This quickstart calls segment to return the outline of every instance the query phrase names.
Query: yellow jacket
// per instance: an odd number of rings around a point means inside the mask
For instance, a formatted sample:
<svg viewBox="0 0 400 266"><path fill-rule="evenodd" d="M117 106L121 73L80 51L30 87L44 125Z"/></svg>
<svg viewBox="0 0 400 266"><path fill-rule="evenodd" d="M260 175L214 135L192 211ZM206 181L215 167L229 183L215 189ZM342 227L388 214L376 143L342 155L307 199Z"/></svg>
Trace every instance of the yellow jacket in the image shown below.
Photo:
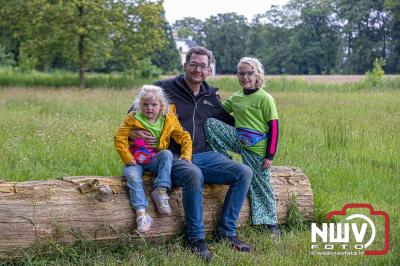
<svg viewBox="0 0 400 266"><path fill-rule="evenodd" d="M173 138L177 143L181 145L181 157L187 160L191 161L192 155L192 141L189 133L183 129L175 114L170 111L166 114L163 128L160 136L158 150L163 150L168 148L170 142L170 138ZM129 139L129 132L133 129L138 129L147 130L139 121L134 118L135 113L132 112L127 115L119 128L118 128L114 137L114 141L115 147L121 158L125 165L126 164L133 159L133 155L130 153L129 148L133 142Z"/></svg>

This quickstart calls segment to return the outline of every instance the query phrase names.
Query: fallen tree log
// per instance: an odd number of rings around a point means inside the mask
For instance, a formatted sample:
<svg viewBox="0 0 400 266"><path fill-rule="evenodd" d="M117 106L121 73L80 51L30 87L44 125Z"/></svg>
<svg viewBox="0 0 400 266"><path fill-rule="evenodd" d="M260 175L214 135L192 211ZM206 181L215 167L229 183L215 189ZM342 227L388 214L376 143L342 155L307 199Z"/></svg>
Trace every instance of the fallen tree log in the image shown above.
<svg viewBox="0 0 400 266"><path fill-rule="evenodd" d="M134 232L135 224L135 214L129 203L129 196L124 177L75 176L43 181L11 182L0 182L0 258L19 255L22 249L37 243L46 243L53 241L68 243L74 243L77 239L96 240L117 239L122 233L131 233L133 238L141 238ZM285 223L287 212L292 194L296 195L296 204L306 219L311 218L313 209L313 199L310 183L308 179L299 168L287 167L272 167L272 173L271 182L276 200L279 223ZM184 225L184 216L181 189L173 189L170 195L170 204L174 214L168 217L159 215L156 211L154 204L149 200L149 212L154 219L154 223L150 231L146 233L144 237L150 240L171 236L182 230ZM206 185L204 192L204 223L207 231L213 230L218 222L227 187L218 185ZM241 225L249 221L250 209L247 199L241 211L238 224ZM148 200L152 187L152 181L150 176L144 179L145 190Z"/></svg>

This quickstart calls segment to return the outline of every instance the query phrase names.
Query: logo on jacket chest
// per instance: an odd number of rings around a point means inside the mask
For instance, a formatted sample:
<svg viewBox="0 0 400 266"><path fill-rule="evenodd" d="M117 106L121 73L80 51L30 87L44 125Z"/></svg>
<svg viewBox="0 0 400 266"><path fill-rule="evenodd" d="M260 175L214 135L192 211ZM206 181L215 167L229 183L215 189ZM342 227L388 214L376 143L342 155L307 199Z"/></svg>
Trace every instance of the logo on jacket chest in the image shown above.
<svg viewBox="0 0 400 266"><path fill-rule="evenodd" d="M202 102L204 105L208 105L212 107L214 107L214 106L211 102L207 100L203 100Z"/></svg>

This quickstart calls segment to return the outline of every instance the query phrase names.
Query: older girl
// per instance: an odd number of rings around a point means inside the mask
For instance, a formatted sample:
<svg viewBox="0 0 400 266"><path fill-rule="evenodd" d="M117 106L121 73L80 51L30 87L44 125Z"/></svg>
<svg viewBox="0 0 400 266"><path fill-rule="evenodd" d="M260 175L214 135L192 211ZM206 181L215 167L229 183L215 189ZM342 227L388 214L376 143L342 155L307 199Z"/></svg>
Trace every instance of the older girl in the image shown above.
<svg viewBox="0 0 400 266"><path fill-rule="evenodd" d="M275 101L272 96L262 89L264 85L264 73L262 64L255 58L245 57L239 61L237 68L237 77L242 89L231 96L223 103L224 109L229 113L233 114L235 121L235 128L225 124L215 119L208 119L205 128L208 141L214 149L225 154L228 149L241 155L244 164L250 166L253 171L253 177L249 192L252 214L252 224L267 224L274 241L280 237L280 231L277 225L276 205L271 185L270 184L270 174L269 169L277 149L278 137L278 116Z"/></svg>

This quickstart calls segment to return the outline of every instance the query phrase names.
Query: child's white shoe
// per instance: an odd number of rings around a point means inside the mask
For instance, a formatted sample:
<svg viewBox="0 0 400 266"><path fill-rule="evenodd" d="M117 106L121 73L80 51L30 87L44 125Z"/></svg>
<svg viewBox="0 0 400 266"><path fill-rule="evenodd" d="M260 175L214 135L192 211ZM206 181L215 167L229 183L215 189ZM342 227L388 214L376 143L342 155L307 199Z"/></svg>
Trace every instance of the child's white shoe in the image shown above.
<svg viewBox="0 0 400 266"><path fill-rule="evenodd" d="M140 212L142 213L139 213L136 219L137 227L136 231L140 233L143 233L148 231L153 223L153 219L150 216L150 215L145 212Z"/></svg>
<svg viewBox="0 0 400 266"><path fill-rule="evenodd" d="M172 213L172 211L168 201L169 199L169 197L167 193L165 188L161 188L159 187L155 189L154 189L151 195L159 213L162 214L167 215L171 215Z"/></svg>

